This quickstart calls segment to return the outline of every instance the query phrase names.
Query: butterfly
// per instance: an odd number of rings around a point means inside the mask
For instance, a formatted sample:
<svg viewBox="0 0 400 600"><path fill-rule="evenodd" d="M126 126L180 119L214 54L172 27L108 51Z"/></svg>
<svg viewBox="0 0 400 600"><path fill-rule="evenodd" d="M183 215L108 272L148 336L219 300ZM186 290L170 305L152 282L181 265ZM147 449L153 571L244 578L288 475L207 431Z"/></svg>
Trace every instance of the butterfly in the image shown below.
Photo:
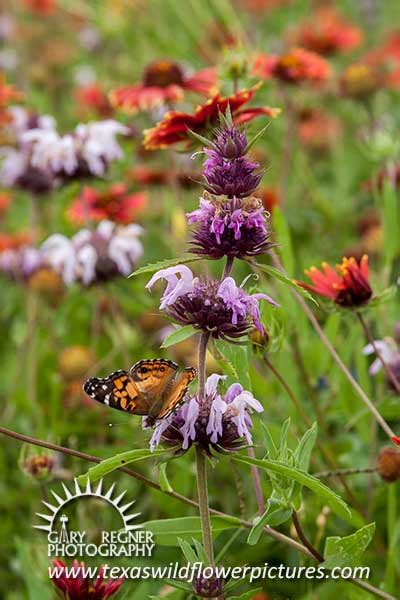
<svg viewBox="0 0 400 600"><path fill-rule="evenodd" d="M176 363L165 359L147 359L136 362L129 371L119 370L104 378L90 378L84 384L83 389L88 396L105 405L131 414L148 416L148 424L154 424L156 420L162 419L170 415L182 404L189 386L197 374L197 370L191 367L180 369Z"/></svg>

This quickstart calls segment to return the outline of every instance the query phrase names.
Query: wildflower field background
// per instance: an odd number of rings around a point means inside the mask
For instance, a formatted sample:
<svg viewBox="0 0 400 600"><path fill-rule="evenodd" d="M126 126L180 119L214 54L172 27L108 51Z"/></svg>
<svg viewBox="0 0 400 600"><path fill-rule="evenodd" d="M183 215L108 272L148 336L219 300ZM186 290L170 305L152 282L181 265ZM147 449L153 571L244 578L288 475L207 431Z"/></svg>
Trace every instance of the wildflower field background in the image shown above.
<svg viewBox="0 0 400 600"><path fill-rule="evenodd" d="M400 314L399 310L400 220L400 4L395 0L314 1L286 0L92 0L0 0L0 199L1 363L0 598L7 600L183 598L235 598L260 600L400 598L400 503ZM369 566L369 580L265 579L235 581L201 577L192 583L167 580L49 581L46 534L34 528L49 502L96 463L127 452L88 477L125 492L146 528L153 532L157 548L151 558L119 558L106 561L119 566L185 564L197 558L205 566ZM101 530L121 528L119 516L97 498L65 506L71 529L87 530L95 541ZM131 374L98 381L145 359L165 359L138 364ZM101 556L82 560L93 565L105 564ZM150 372L154 386L143 391Z"/></svg>

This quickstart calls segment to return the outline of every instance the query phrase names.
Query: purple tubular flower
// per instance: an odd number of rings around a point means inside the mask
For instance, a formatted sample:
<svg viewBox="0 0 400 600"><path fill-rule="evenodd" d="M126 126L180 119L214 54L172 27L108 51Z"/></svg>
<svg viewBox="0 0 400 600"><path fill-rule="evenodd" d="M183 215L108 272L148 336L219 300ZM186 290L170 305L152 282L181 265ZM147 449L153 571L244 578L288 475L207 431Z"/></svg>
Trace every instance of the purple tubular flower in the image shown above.
<svg viewBox="0 0 400 600"><path fill-rule="evenodd" d="M206 183L204 187L210 192L219 195L225 195L229 198L239 198L251 195L258 186L262 177L262 172L258 171L260 164L243 157L237 158L232 160L221 157L217 151L207 149L205 151L208 157L205 161L203 175Z"/></svg>
<svg viewBox="0 0 400 600"><path fill-rule="evenodd" d="M161 279L166 279L168 283L161 300L160 309L177 322L183 325L191 325L197 329L210 333L213 337L233 341L243 336L255 325L260 332L264 332L260 319L258 302L262 299L266 300L272 305L277 306L274 300L265 294L247 294L242 287L238 287L232 277L228 277L221 282L216 280L202 280L194 277L190 269L182 264L159 271L151 278L146 287L151 288L155 282Z"/></svg>
<svg viewBox="0 0 400 600"><path fill-rule="evenodd" d="M262 412L263 408L259 401L255 399L251 393L247 391L238 383L232 384L222 396L219 392L218 385L227 377L214 374L207 378L204 399L200 402L197 396L190 397L180 410L157 424L150 442L150 446L152 450L162 442L179 447L179 454L188 450L193 443L200 444L207 453L211 455L211 450L222 452L231 452L252 443L251 431L252 427L251 412Z"/></svg>
<svg viewBox="0 0 400 600"><path fill-rule="evenodd" d="M189 224L197 223L197 227L192 236L192 252L213 259L218 259L224 256L230 256L238 258L243 258L264 253L274 245L269 240L270 234L267 224L267 218L260 199L252 197L242 199L236 198L231 200L217 197L205 192L200 201L200 208L187 214Z"/></svg>
<svg viewBox="0 0 400 600"><path fill-rule="evenodd" d="M259 171L259 163L250 161L246 156L248 146L246 133L232 126L227 126L218 132L213 142L204 151L207 156L203 166L203 174L205 181L205 188L210 192L217 195L224 195L230 198L240 198L250 196L258 186L262 177L262 172Z"/></svg>
<svg viewBox="0 0 400 600"><path fill-rule="evenodd" d="M246 133L234 127L229 127L222 129L218 132L211 148L222 157L230 160L242 157L246 154L248 143Z"/></svg>

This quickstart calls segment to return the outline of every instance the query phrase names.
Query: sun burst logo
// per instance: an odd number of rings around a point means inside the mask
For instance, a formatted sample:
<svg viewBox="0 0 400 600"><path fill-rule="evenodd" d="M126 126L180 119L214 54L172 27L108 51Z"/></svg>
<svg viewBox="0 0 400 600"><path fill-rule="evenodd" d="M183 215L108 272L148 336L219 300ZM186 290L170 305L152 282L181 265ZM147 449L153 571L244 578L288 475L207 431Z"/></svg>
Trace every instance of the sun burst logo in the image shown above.
<svg viewBox="0 0 400 600"><path fill-rule="evenodd" d="M107 489L103 489L103 479L93 489L89 479L82 488L75 477L72 491L62 482L63 495L58 494L51 489L51 493L54 498L54 503L42 499L42 504L47 508L48 513L35 513L44 523L32 526L47 533L49 556L124 556L151 556L154 545L151 532L143 529L143 525L132 523L142 513L129 511L136 501L124 502L126 490L117 496L115 496L115 482ZM80 500L93 497L105 501L117 511L124 525L123 529L112 531L101 531L101 544L86 542L86 531L68 530L68 518L64 512L66 505L75 500ZM61 526L57 530L57 522Z"/></svg>
<svg viewBox="0 0 400 600"><path fill-rule="evenodd" d="M46 531L49 533L53 531L53 526L58 514L64 507L68 503L78 498L87 497L97 497L107 502L117 510L124 524L124 530L129 531L143 527L140 525L133 525L129 523L140 515L140 512L129 514L128 511L136 501L132 501L121 506L122 501L127 491L122 492L118 497L113 498L115 484L114 482L107 491L103 492L103 479L101 479L97 487L92 489L90 481L88 478L85 489L81 489L76 478L74 480L75 489L71 492L63 482L62 486L65 496L64 498L52 490L51 493L56 501L55 505L43 500L42 502L50 512L50 514L37 513L35 514L45 521L47 525L34 525L34 528Z"/></svg>

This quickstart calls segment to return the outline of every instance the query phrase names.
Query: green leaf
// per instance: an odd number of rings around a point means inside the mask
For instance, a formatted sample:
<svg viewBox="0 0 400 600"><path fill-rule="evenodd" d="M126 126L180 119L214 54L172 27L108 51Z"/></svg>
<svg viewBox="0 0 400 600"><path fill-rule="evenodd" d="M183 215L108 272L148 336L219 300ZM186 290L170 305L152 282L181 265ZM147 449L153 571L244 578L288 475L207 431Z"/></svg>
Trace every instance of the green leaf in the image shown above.
<svg viewBox="0 0 400 600"><path fill-rule="evenodd" d="M213 142L211 140L188 128L187 131L188 135L194 140L199 142L202 144L207 147L211 147L213 146Z"/></svg>
<svg viewBox="0 0 400 600"><path fill-rule="evenodd" d="M162 491L167 492L171 492L174 490L173 489L168 479L168 477L166 471L167 467L167 463L164 462L159 465L159 483L162 490Z"/></svg>
<svg viewBox="0 0 400 600"><path fill-rule="evenodd" d="M279 207L275 206L272 213L273 219L273 226L276 234L276 238L279 245L278 249L282 259L282 261L286 271L290 274L294 272L294 259L291 238L289 228L284 216Z"/></svg>
<svg viewBox="0 0 400 600"><path fill-rule="evenodd" d="M232 367L235 374L234 380L238 382L238 379L246 390L251 391L251 383L249 371L249 347L245 345L231 344L224 342L216 341L214 345L230 366ZM226 370L229 379L228 383L233 383L230 370ZM222 369L224 366L224 362L221 363Z"/></svg>
<svg viewBox="0 0 400 600"><path fill-rule="evenodd" d="M261 421L261 423L263 430L263 434L264 440L269 458L277 458L278 456L278 450L273 439L268 427L265 423Z"/></svg>
<svg viewBox="0 0 400 600"><path fill-rule="evenodd" d="M278 269L269 265L249 261L250 264L294 289L295 289L298 294L313 302L317 307L319 304L309 291L297 284L295 280L288 277Z"/></svg>
<svg viewBox="0 0 400 600"><path fill-rule="evenodd" d="M262 591L262 588L255 588L257 589L250 590L246 592L239 596L230 596L226 599L228 600L249 600L254 597L257 593Z"/></svg>
<svg viewBox="0 0 400 600"><path fill-rule="evenodd" d="M191 542L194 538L201 539L201 523L199 517L182 517L180 518L175 518L149 521L143 524L144 528L150 531L154 534L157 544L168 546L179 546L178 538ZM240 520L235 517L228 517L211 516L211 523L213 535L215 536L227 529L234 527L241 527Z"/></svg>
<svg viewBox="0 0 400 600"><path fill-rule="evenodd" d="M318 430L317 423L314 423L310 429L305 432L298 446L295 451L294 455L296 460L296 466L303 471L308 472L309 465L312 451L314 447L316 441Z"/></svg>
<svg viewBox="0 0 400 600"><path fill-rule="evenodd" d="M258 542L263 530L266 525L272 526L276 526L288 520L292 513L292 509L286 506L280 506L276 501L272 501L269 499L267 503L267 507L263 515L259 516L254 520L254 524L248 536L247 541L248 545L254 545Z"/></svg>
<svg viewBox="0 0 400 600"><path fill-rule="evenodd" d="M325 560L323 564L325 568L330 569L336 567L341 567L350 565L361 556L372 540L375 530L375 523L371 523L363 527L353 534L345 537L334 536L326 538L324 553Z"/></svg>
<svg viewBox="0 0 400 600"><path fill-rule="evenodd" d="M249 465L253 465L265 470L274 472L296 481L312 491L332 508L332 510L344 518L351 516L351 512L347 505L340 496L339 496L324 484L314 477L303 471L297 468L289 466L278 461L265 459L261 460L243 456L234 456L233 460Z"/></svg>
<svg viewBox="0 0 400 600"><path fill-rule="evenodd" d="M383 202L383 238L385 241L382 250L384 254L386 267L389 268L394 258L400 249L400 240L399 222L400 216L398 206L397 190L391 181L384 179L383 184L382 198Z"/></svg>
<svg viewBox="0 0 400 600"><path fill-rule="evenodd" d="M104 476L121 467L123 467L133 462L149 458L153 458L171 451L172 449L157 449L152 452L148 449L137 449L118 454L110 458L103 460L102 462L91 468L85 473L77 477L79 484L86 484L88 478L92 482L96 482Z"/></svg>
<svg viewBox="0 0 400 600"><path fill-rule="evenodd" d="M133 272L129 277L133 277L138 275L145 274L153 273L163 269L176 266L180 264L187 264L201 260L203 259L197 256L191 255L185 255L181 257L173 259L168 259L154 263L151 263L140 268Z"/></svg>
<svg viewBox="0 0 400 600"><path fill-rule="evenodd" d="M162 343L161 348L167 348L173 345L181 342L199 333L192 325L188 325L179 328L174 331L169 335L167 337Z"/></svg>
<svg viewBox="0 0 400 600"><path fill-rule="evenodd" d="M179 537L177 540L180 547L184 556L188 562L193 564L193 563L197 562L198 558L190 543L183 539Z"/></svg>

